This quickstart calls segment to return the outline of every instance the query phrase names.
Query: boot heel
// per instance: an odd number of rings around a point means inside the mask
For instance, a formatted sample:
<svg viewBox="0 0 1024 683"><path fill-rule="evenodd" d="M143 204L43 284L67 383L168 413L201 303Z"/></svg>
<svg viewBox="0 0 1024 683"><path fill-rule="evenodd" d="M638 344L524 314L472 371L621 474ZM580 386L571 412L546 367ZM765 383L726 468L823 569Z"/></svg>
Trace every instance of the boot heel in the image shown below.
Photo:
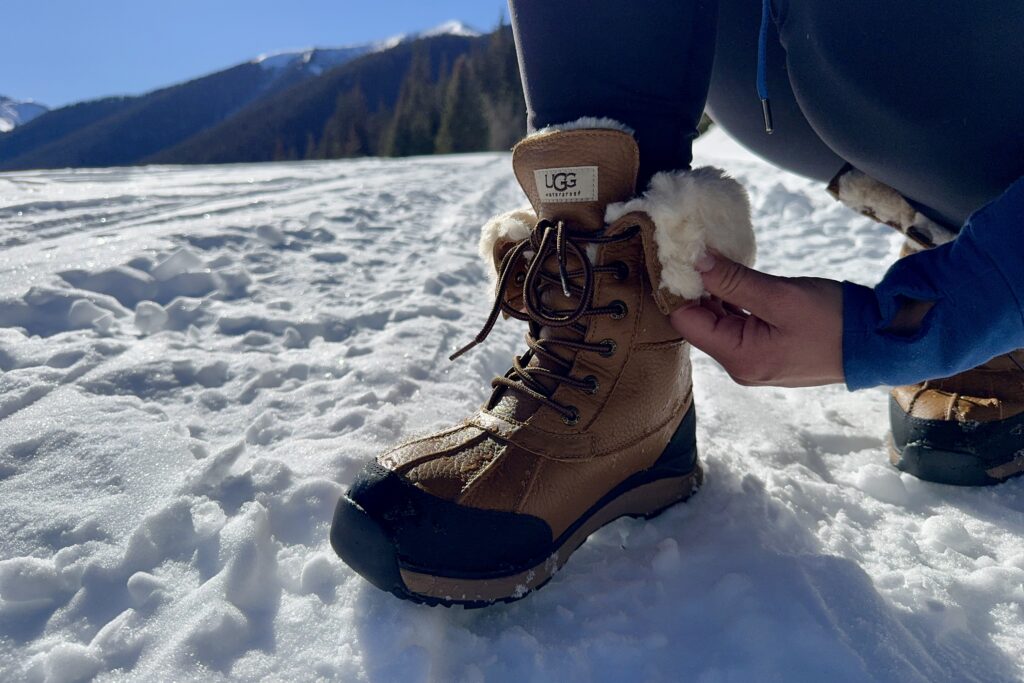
<svg viewBox="0 0 1024 683"><path fill-rule="evenodd" d="M656 517L669 508L675 505L686 501L700 489L704 479L704 472L698 460L691 473L683 477L659 480L638 488L638 490L643 499L644 510L628 515L634 517L649 519Z"/></svg>
<svg viewBox="0 0 1024 683"><path fill-rule="evenodd" d="M649 472L659 477L686 476L698 468L698 455L696 439L696 416L695 405L691 403L690 407L679 424L669 442Z"/></svg>

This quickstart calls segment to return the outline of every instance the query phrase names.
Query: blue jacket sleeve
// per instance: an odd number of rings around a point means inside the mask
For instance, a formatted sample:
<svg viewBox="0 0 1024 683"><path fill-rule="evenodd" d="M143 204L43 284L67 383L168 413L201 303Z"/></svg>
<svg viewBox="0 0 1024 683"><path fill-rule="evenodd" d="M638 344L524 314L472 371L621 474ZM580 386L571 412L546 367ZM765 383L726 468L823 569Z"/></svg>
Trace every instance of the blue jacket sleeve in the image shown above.
<svg viewBox="0 0 1024 683"><path fill-rule="evenodd" d="M971 215L955 241L936 248L911 255L894 264L874 289L848 282L843 282L843 358L846 383L850 391L882 384L899 385L948 376L977 366L996 356L1024 346L1024 178L1020 178L1000 196ZM906 336L886 332L905 298L935 302L915 334Z"/></svg>

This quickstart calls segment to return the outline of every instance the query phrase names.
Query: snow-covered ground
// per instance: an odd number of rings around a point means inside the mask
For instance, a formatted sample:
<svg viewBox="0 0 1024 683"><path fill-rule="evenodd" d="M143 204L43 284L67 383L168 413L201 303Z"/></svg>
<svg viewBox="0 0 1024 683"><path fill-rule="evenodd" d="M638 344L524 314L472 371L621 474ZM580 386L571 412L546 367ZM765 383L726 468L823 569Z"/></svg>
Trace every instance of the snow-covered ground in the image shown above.
<svg viewBox="0 0 1024 683"><path fill-rule="evenodd" d="M505 154L186 168L159 167L0 174L0 680L99 680L586 681L979 681L1018 681L1024 670L1024 480L978 491L921 483L887 465L885 391L749 389L737 386L705 355L694 359L700 443L709 478L697 497L651 521L621 520L593 536L545 589L521 601L476 611L410 605L368 586L335 558L326 538L334 502L365 459L403 436L440 426L476 407L522 341L520 328L501 322L486 344L455 364L444 357L476 332L492 300L475 246L478 227L488 215L522 204ZM835 204L818 185L774 170L738 150L718 132L699 145L698 159L728 167L751 190L763 269L780 274L812 274L874 282L898 251L898 237Z"/></svg>

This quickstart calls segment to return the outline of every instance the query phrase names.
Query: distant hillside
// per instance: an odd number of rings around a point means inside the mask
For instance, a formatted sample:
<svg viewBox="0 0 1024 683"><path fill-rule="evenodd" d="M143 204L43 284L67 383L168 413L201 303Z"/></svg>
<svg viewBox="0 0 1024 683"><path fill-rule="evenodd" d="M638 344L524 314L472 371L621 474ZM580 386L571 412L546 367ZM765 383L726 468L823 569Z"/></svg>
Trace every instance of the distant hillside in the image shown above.
<svg viewBox="0 0 1024 683"><path fill-rule="evenodd" d="M486 107L496 110L490 117L494 140L486 133L473 149L505 149L522 134L525 106L522 101L510 32L507 28L482 38L443 35L401 44L389 50L365 56L263 100L189 140L143 159L148 163L219 163L382 155L394 156L434 152L444 112L446 92L456 70L467 78L473 68L478 112L483 119ZM411 136L419 139L409 144L401 142ZM510 113L498 112L497 102Z"/></svg>
<svg viewBox="0 0 1024 683"><path fill-rule="evenodd" d="M311 74L318 75L328 69L342 64L369 53L380 52L414 40L442 35L451 35L467 37L479 37L478 32L459 21L449 21L426 31L399 35L384 40L358 45L336 48L312 48L294 51L283 51L262 55L253 60L266 69L290 68L297 64L303 65Z"/></svg>
<svg viewBox="0 0 1024 683"><path fill-rule="evenodd" d="M145 157L182 141L202 130L221 121L255 99L291 85L295 80L295 73L277 74L251 62L182 84L169 87L136 97L113 98L78 104L52 111L0 137L0 168L9 169L128 165L138 163Z"/></svg>
<svg viewBox="0 0 1024 683"><path fill-rule="evenodd" d="M462 82L486 81L489 85L473 97L492 130L482 149L498 140L503 147L511 134L498 130L511 125L520 130L523 110L509 28L483 37L455 21L427 32L349 48L315 49L269 55L216 73L135 97L106 98L52 110L7 133L0 133L0 170L125 165L148 163L208 163L432 152L441 126L448 86L458 71ZM406 126L429 143L404 144ZM415 98L419 116L429 119L425 124L408 115L408 106Z"/></svg>

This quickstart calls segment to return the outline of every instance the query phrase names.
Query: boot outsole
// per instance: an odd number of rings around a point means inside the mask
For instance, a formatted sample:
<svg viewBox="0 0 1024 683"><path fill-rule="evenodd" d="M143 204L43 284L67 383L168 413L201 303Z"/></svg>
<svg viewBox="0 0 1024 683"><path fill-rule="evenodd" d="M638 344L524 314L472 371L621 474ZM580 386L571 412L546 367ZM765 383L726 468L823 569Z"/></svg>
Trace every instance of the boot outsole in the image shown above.
<svg viewBox="0 0 1024 683"><path fill-rule="evenodd" d="M396 548L382 527L357 504L345 496L338 502L331 531L331 543L336 553L354 570L375 586L400 598L422 604L476 608L498 603L513 603L545 585L593 532L622 517L653 518L678 503L687 501L703 483L703 470L699 463L686 476L661 478L621 490L609 500L604 500L587 512L545 560L527 569L508 576L477 578L471 576L455 577L437 575L403 566Z"/></svg>
<svg viewBox="0 0 1024 683"><path fill-rule="evenodd" d="M894 444L890 444L890 462L898 469L925 481L956 486L993 486L1024 474L1024 462L1016 464L1012 461L1003 466L994 466L969 453L933 448L921 443L911 443L899 448ZM1015 470L1004 474L1008 470Z"/></svg>
<svg viewBox="0 0 1024 683"><path fill-rule="evenodd" d="M389 512L377 512L386 519L377 519L353 498L352 490L341 498L335 511L330 537L335 552L354 570L375 586L400 598L423 604L476 608L500 602L513 602L544 586L593 532L623 516L650 518L691 497L703 483L703 470L697 456L695 433L695 409L691 405L657 462L649 469L634 473L596 502L542 552L520 562L502 564L510 568L498 572L441 570L411 563L400 551L389 524L395 522ZM454 531L446 526L434 530L438 543L445 544L445 533Z"/></svg>

